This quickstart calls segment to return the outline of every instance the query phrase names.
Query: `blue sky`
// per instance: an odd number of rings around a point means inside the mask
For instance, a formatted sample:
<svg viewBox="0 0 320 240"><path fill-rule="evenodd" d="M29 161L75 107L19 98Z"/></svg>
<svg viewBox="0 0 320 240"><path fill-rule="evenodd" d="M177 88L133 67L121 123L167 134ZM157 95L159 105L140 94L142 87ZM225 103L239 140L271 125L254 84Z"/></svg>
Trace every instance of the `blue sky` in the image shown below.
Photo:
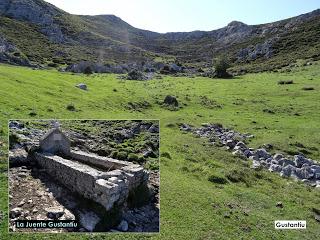
<svg viewBox="0 0 320 240"><path fill-rule="evenodd" d="M86 15L109 14L113 14L121 18L133 26L144 29L160 32L171 32L201 30L212 30L226 26L230 21L237 20L249 24L258 24L271 22L291 17L320 8L320 0L156 0L60 0L45 0L70 13Z"/></svg>

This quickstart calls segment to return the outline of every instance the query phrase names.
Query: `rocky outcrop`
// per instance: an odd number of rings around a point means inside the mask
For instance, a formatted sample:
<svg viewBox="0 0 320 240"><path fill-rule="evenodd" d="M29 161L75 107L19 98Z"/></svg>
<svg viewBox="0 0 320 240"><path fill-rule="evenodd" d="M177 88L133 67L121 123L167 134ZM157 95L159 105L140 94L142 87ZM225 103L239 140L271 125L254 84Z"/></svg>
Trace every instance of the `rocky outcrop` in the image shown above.
<svg viewBox="0 0 320 240"><path fill-rule="evenodd" d="M103 64L86 61L80 61L82 62L72 64L68 66L65 70L70 72L79 73L85 73L90 67L90 71L96 73L112 73L123 74L127 72L128 70L128 66L126 65L108 65L110 64L105 65Z"/></svg>
<svg viewBox="0 0 320 240"><path fill-rule="evenodd" d="M0 34L0 62L2 62L17 65L30 66L30 63L27 58L17 47L8 41L3 37Z"/></svg>
<svg viewBox="0 0 320 240"><path fill-rule="evenodd" d="M66 41L66 38L63 34L60 26L55 21L55 17L59 15L63 14L63 12L57 8L52 5L40 0L2 0L0 4L0 14L12 18L23 21L27 21L37 25L41 27L41 32L47 36L51 41L58 43L62 43Z"/></svg>
<svg viewBox="0 0 320 240"><path fill-rule="evenodd" d="M272 45L274 41L273 39L270 39L266 41L265 42L256 44L257 45L252 45L242 49L240 49L237 55L237 60L240 61L252 61L262 57L267 59L272 57L273 53L273 50Z"/></svg>

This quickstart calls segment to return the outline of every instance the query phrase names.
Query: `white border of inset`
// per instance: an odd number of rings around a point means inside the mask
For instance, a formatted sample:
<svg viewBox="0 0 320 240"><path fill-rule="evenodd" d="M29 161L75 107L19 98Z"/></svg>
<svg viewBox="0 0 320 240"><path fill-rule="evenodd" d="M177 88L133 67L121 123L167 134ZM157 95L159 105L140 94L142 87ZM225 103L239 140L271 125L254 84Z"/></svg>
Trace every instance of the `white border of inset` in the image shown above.
<svg viewBox="0 0 320 240"><path fill-rule="evenodd" d="M93 235L98 234L113 235L117 234L118 235L122 235L126 234L131 235L157 235L161 233L161 163L160 159L161 153L161 119L127 119L123 118L117 119L116 118L112 119L85 119L81 118L77 119L60 119L50 118L46 119L20 118L16 118L14 119L8 119L7 122L7 152L7 177L8 185L7 200L8 206L7 211L8 223L7 221L8 226L7 231L8 235L27 234L37 234L35 235L52 234L54 235L59 234L81 234L79 235L88 234ZM158 121L159 127L159 154L158 158L159 166L159 220L159 232L65 232L61 233L47 232L9 232L10 222L10 205L9 207L10 200L9 196L10 194L9 183L10 185L9 178L9 142L10 130L9 125L10 121L38 121L36 120L43 121Z"/></svg>

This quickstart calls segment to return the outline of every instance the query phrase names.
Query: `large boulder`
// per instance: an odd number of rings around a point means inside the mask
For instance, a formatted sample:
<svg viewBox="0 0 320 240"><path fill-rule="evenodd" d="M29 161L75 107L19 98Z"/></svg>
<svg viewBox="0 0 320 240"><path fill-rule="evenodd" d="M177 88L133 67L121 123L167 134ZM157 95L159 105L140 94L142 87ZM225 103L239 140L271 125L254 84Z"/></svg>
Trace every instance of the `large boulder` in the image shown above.
<svg viewBox="0 0 320 240"><path fill-rule="evenodd" d="M300 155L296 155L294 156L294 160L296 167L301 168L304 164L311 165L312 165L312 161L311 161L303 156L301 153Z"/></svg>
<svg viewBox="0 0 320 240"><path fill-rule="evenodd" d="M178 107L179 105L178 101L175 96L167 95L164 100L164 104L172 106Z"/></svg>
<svg viewBox="0 0 320 240"><path fill-rule="evenodd" d="M320 179L320 165L312 165L310 168L313 172L316 179Z"/></svg>
<svg viewBox="0 0 320 240"><path fill-rule="evenodd" d="M282 167L279 165L275 164L271 164L269 168L269 171L272 172L281 172L282 171Z"/></svg>
<svg viewBox="0 0 320 240"><path fill-rule="evenodd" d="M297 168L295 173L297 178L302 179L311 179L314 175L314 173L310 167L303 167L301 168Z"/></svg>
<svg viewBox="0 0 320 240"><path fill-rule="evenodd" d="M257 149L255 153L255 155L259 158L267 159L268 158L272 156L263 148L259 148L261 149Z"/></svg>
<svg viewBox="0 0 320 240"><path fill-rule="evenodd" d="M295 165L295 164L293 160L288 160L290 159L281 158L283 159L278 160L278 164L284 167L288 165L296 166Z"/></svg>
<svg viewBox="0 0 320 240"><path fill-rule="evenodd" d="M295 174L296 169L297 168L291 165L286 165L288 166L283 167L281 172L280 175L284 177L289 177L293 174Z"/></svg>

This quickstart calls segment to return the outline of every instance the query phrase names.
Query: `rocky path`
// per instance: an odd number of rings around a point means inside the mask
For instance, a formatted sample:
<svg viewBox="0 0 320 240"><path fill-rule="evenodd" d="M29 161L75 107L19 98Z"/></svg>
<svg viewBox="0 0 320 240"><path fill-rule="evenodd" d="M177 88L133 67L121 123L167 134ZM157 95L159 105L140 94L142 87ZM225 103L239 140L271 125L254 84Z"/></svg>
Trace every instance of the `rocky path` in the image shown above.
<svg viewBox="0 0 320 240"><path fill-rule="evenodd" d="M183 131L191 132L196 135L207 139L214 145L224 146L227 150L231 151L233 155L252 161L252 168L258 169L263 168L267 169L271 172L277 172L283 177L291 177L301 181L313 187L320 188L320 166L319 162L310 159L301 154L292 156L284 156L283 154L277 153L273 155L264 148L255 149L248 147L245 143L246 140L255 136L248 134L243 134L227 128L225 128L220 124L211 124L205 123L199 128L194 128L186 124L182 124L180 128Z"/></svg>

